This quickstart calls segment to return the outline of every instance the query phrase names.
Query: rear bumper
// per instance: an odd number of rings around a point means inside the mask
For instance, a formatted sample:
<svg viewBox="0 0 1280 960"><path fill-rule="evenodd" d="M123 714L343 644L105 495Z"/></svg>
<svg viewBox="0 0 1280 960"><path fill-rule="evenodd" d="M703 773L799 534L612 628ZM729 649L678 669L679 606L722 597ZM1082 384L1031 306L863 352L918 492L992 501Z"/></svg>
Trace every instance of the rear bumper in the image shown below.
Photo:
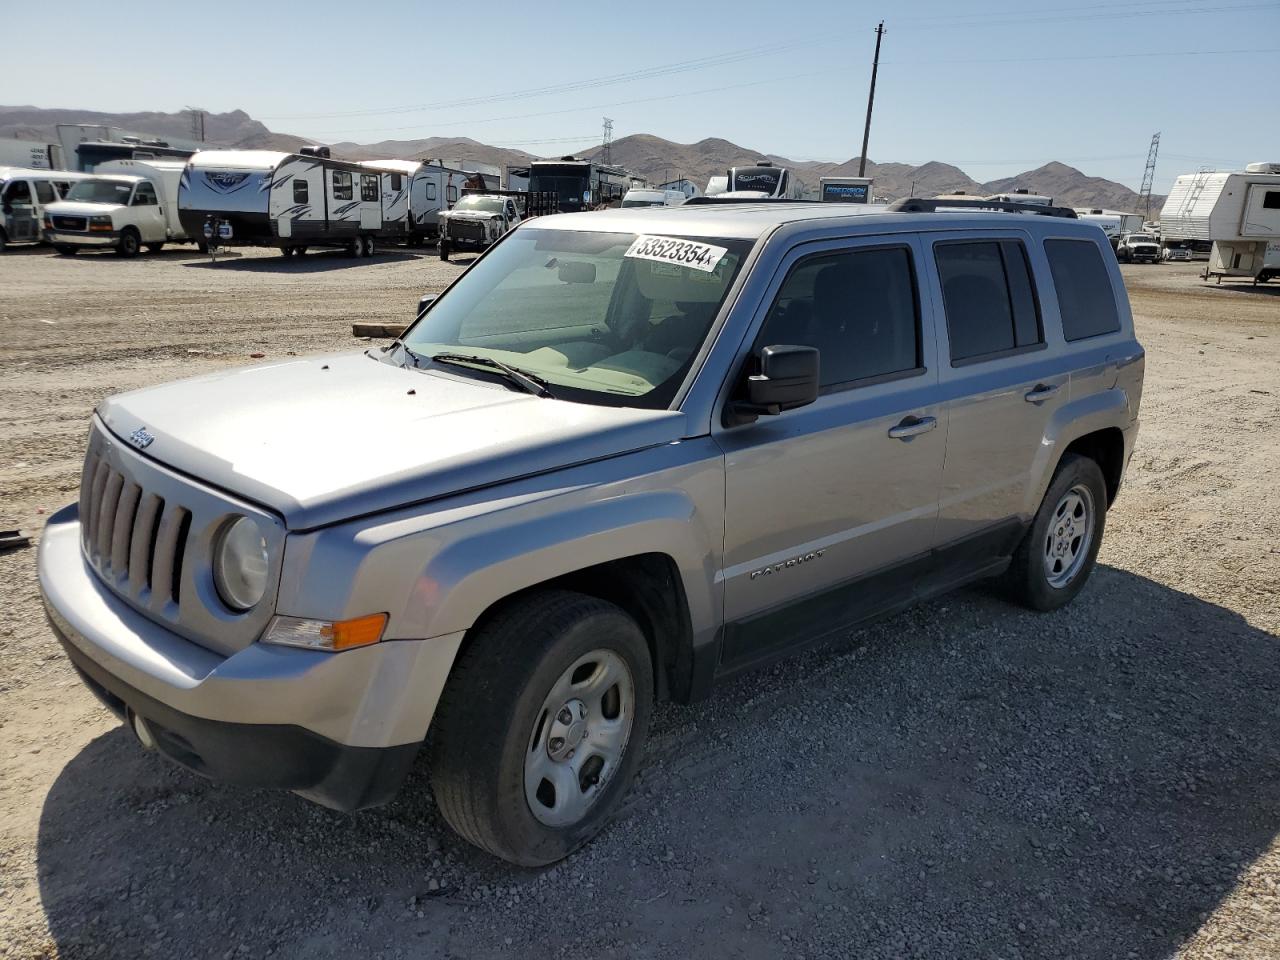
<svg viewBox="0 0 1280 960"><path fill-rule="evenodd" d="M352 810L385 802L395 794L419 749L462 635L387 642L336 654L254 643L228 658L197 645L139 613L109 590L88 564L81 551L78 509L74 504L52 515L41 539L38 561L39 582L50 624L78 672L98 697L119 715L142 717L161 753L200 774L229 783L287 789L334 809Z"/></svg>

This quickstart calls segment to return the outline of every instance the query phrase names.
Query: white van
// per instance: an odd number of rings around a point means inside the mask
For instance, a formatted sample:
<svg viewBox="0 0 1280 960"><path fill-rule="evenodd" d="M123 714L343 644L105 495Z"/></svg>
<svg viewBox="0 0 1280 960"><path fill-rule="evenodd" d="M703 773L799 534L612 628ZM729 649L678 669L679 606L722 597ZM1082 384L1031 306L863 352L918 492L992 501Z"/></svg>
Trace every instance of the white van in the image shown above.
<svg viewBox="0 0 1280 960"><path fill-rule="evenodd" d="M71 172L14 167L0 167L0 252L4 251L8 243L39 243L42 239L41 224L44 218L45 208L63 198L73 183L86 175Z"/></svg>
<svg viewBox="0 0 1280 960"><path fill-rule="evenodd" d="M113 248L120 256L135 257L144 245L151 252L159 251L167 242L192 242L179 221L177 203L178 186L185 164L179 161L118 160L99 165L93 174L85 176L73 185L65 200L52 204L45 210L44 223L46 238L60 254L73 255L85 248Z"/></svg>

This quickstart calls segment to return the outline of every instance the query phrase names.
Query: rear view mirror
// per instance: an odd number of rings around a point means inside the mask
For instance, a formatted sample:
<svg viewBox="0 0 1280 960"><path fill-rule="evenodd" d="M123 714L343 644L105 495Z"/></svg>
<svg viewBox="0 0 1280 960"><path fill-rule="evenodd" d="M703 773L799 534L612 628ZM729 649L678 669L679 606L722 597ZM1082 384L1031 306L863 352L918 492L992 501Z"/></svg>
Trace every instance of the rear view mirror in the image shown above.
<svg viewBox="0 0 1280 960"><path fill-rule="evenodd" d="M417 309L416 315L416 319L420 319L425 313L437 298L438 294L426 294L420 298Z"/></svg>
<svg viewBox="0 0 1280 960"><path fill-rule="evenodd" d="M596 278L596 268L594 264L580 261L560 261L558 265L558 279L564 283L594 283Z"/></svg>
<svg viewBox="0 0 1280 960"><path fill-rule="evenodd" d="M726 414L726 425L733 426L751 422L763 415L773 415L813 403L818 397L820 378L820 364L819 351L813 347L798 345L772 345L762 349L759 359L760 372L746 377L744 399L730 404Z"/></svg>

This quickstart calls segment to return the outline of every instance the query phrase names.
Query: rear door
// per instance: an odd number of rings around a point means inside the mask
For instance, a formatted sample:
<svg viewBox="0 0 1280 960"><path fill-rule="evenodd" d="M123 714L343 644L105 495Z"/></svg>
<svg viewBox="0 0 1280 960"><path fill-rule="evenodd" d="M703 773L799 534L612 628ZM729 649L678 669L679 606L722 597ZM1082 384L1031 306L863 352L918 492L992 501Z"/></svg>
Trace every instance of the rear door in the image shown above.
<svg viewBox="0 0 1280 960"><path fill-rule="evenodd" d="M1009 551L1035 508L1031 501L1036 486L1037 464L1052 416L1068 399L1068 370L1058 333L1049 344L1034 281L1039 274L1047 285L1049 273L1041 252L1022 231L957 231L931 237L929 281L946 322L939 322L941 395L945 398L949 426L936 539L944 557L958 558L960 567Z"/></svg>
<svg viewBox="0 0 1280 960"><path fill-rule="evenodd" d="M814 404L741 426L713 428L726 457L726 523L723 576L726 631L721 667L731 671L878 610L909 600L913 593L912 563L925 563L933 540L946 437L945 414L936 398L938 367L927 293L917 283L922 249L914 237L832 241L803 245L787 255L761 307L751 356L771 344L808 344L820 350L821 394Z"/></svg>
<svg viewBox="0 0 1280 960"><path fill-rule="evenodd" d="M0 208L3 212L4 227L10 241L25 241L37 239L38 235L34 196L31 182L25 179L13 179L6 184L0 198Z"/></svg>

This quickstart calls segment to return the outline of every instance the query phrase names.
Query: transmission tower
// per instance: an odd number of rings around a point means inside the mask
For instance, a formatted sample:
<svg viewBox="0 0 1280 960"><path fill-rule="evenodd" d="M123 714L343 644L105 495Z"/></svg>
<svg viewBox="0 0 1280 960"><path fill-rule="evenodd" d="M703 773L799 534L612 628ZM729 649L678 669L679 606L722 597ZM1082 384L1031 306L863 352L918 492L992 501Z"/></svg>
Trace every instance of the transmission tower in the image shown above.
<svg viewBox="0 0 1280 960"><path fill-rule="evenodd" d="M1152 136L1140 193L1140 200L1144 205L1144 220L1150 220L1151 196L1159 144L1161 133L1157 132Z"/></svg>
<svg viewBox="0 0 1280 960"><path fill-rule="evenodd" d="M204 142L205 138L205 110L189 106L185 108L191 113L191 130L192 138L200 142Z"/></svg>
<svg viewBox="0 0 1280 960"><path fill-rule="evenodd" d="M610 118L604 117L603 122L602 161L606 165L611 164L611 151L613 122Z"/></svg>

